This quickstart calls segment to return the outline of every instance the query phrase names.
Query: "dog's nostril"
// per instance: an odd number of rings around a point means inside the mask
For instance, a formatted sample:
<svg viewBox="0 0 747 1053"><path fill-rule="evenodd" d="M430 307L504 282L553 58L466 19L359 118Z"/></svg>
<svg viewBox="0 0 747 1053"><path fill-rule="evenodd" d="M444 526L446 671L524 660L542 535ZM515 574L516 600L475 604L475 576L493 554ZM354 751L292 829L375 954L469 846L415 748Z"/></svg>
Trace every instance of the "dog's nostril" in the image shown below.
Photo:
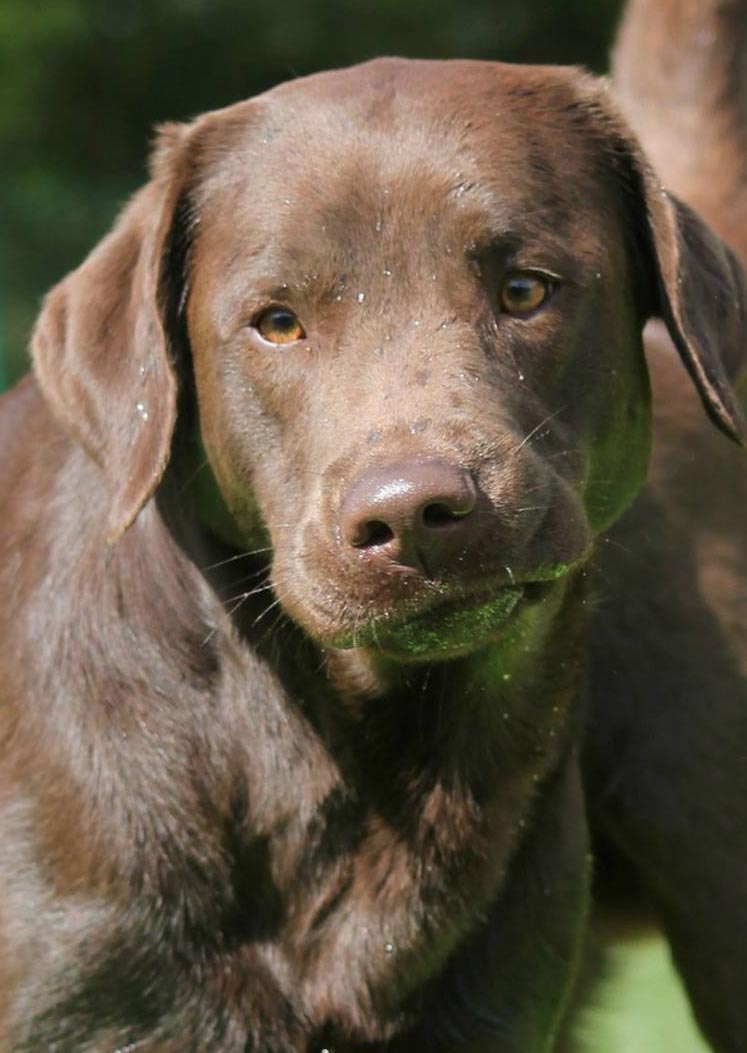
<svg viewBox="0 0 747 1053"><path fill-rule="evenodd" d="M422 509L421 518L423 523L426 527L436 529L453 524L457 520L462 519L472 511L472 506L460 508L443 502L434 502L427 505Z"/></svg>
<svg viewBox="0 0 747 1053"><path fill-rule="evenodd" d="M368 520L360 525L352 542L353 546L357 548L372 548L385 545L393 540L395 536L393 530L384 522L380 520Z"/></svg>
<svg viewBox="0 0 747 1053"><path fill-rule="evenodd" d="M427 567L431 573L467 547L473 534L472 523L478 517L469 515L476 509L478 495L476 484L466 469L443 461L414 459L402 463L375 468L360 476L343 496L340 511L340 540L370 559L377 559L382 566L393 562L422 569Z"/></svg>

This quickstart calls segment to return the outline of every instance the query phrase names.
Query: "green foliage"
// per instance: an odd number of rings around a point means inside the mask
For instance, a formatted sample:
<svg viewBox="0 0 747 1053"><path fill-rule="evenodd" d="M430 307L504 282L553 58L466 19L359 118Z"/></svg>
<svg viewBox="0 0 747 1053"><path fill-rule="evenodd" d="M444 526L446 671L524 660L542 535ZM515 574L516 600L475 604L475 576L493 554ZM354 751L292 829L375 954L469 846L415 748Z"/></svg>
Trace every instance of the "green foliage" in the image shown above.
<svg viewBox="0 0 747 1053"><path fill-rule="evenodd" d="M142 0L2 0L0 7L0 312L0 362L13 377L25 366L25 343L42 293L78 262L107 228L124 199L144 178L148 144L154 123L182 118L244 98L291 77L388 53L422 57L471 57L514 61L571 62L602 69L621 0L369 0Z"/></svg>
<svg viewBox="0 0 747 1053"><path fill-rule="evenodd" d="M708 1048L698 1034L680 984L674 973L665 944L662 940L652 938L641 942L624 945L612 952L609 977L598 993L598 999L582 1016L577 1029L580 1046L579 1053L708 1053Z"/></svg>

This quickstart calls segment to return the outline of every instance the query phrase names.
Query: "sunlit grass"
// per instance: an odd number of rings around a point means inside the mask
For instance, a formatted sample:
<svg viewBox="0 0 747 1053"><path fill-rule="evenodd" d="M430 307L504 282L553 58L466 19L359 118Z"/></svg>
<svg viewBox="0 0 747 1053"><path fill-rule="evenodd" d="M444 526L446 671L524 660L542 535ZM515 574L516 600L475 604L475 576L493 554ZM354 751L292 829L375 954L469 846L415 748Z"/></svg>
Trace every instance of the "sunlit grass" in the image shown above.
<svg viewBox="0 0 747 1053"><path fill-rule="evenodd" d="M581 1053L710 1053L709 1048L699 1036L680 982L672 967L667 948L662 940L652 938L638 943L616 948L611 953L610 975L597 992L594 1005L583 1013L579 1021L577 1033Z"/></svg>

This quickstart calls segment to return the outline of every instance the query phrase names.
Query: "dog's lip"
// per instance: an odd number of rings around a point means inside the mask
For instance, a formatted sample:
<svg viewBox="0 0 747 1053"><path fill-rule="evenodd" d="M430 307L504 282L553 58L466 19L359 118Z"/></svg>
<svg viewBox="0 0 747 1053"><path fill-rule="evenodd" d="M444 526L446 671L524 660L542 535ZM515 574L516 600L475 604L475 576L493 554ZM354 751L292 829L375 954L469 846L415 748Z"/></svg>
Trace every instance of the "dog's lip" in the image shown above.
<svg viewBox="0 0 747 1053"><path fill-rule="evenodd" d="M472 651L486 637L499 631L520 609L538 602L551 590L559 578L564 576L567 568L561 573L555 572L509 583L504 578L488 587L483 584L478 588L440 597L425 606L416 608L394 617L379 614L352 631L343 631L335 636L331 646L340 649L362 647L408 654L415 658L436 652L445 656Z"/></svg>

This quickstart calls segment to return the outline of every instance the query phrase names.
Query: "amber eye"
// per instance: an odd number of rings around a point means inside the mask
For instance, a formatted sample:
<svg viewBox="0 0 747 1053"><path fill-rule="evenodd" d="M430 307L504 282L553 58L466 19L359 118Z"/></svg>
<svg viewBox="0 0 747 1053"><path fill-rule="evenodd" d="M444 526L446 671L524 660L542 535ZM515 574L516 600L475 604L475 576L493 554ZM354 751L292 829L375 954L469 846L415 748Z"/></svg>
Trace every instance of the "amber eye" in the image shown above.
<svg viewBox="0 0 747 1053"><path fill-rule="evenodd" d="M546 300L551 290L551 283L549 279L535 272L523 271L514 271L507 276L503 283L500 293L500 306L504 312L514 315L527 315L539 308Z"/></svg>
<svg viewBox="0 0 747 1053"><path fill-rule="evenodd" d="M288 309L277 307L265 309L256 319L253 324L263 339L273 344L280 345L289 344L303 339L306 335L305 331L296 315Z"/></svg>

